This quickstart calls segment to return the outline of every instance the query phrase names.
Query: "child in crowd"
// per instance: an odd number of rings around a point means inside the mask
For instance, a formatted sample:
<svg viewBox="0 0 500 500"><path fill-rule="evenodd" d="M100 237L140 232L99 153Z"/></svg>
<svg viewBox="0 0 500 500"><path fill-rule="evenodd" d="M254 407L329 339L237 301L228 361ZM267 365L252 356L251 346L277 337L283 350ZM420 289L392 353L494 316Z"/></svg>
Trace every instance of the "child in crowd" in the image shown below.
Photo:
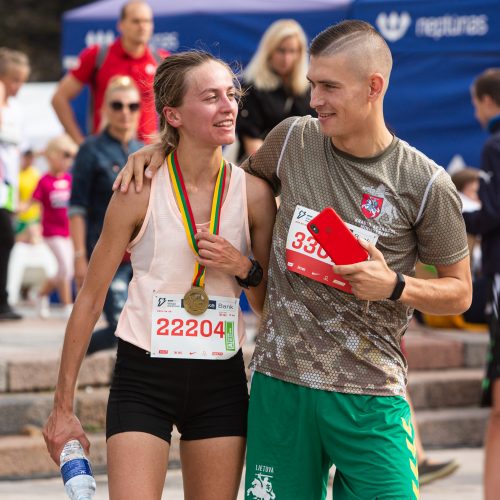
<svg viewBox="0 0 500 500"><path fill-rule="evenodd" d="M50 169L40 180L33 194L33 200L40 202L42 209L42 234L45 241L55 256L58 263L58 271L55 277L48 280L43 284L39 292L39 299L38 312L41 318L49 316L49 295L54 289L58 290L60 300L65 308L65 312L68 318L72 307L72 300L71 283L74 271L73 265L74 253L73 246L70 238L68 214L67 210L71 192L71 176L69 171L78 148L75 142L67 135L62 135L51 140L46 147L45 154Z"/></svg>
<svg viewBox="0 0 500 500"><path fill-rule="evenodd" d="M16 237L16 241L27 243L36 243L40 238L40 208L37 203L30 205L33 193L38 183L41 176L39 170L33 165L35 154L30 148L22 152L19 176L19 203L15 229Z"/></svg>

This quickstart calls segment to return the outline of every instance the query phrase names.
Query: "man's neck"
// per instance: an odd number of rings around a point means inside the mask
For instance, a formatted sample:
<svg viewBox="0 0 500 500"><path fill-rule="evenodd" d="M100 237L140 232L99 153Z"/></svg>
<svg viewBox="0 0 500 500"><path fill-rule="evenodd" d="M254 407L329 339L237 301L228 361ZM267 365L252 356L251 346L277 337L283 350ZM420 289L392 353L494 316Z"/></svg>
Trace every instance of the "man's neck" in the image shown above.
<svg viewBox="0 0 500 500"><path fill-rule="evenodd" d="M140 44L134 43L130 41L123 38L121 38L121 43L123 48L126 53L135 58L140 57L143 55L147 47L147 44L141 43Z"/></svg>
<svg viewBox="0 0 500 500"><path fill-rule="evenodd" d="M115 139L121 143L125 148L128 147L128 143L133 139L135 135L135 131L126 131L114 129L113 127L109 126L107 130L110 135Z"/></svg>
<svg viewBox="0 0 500 500"><path fill-rule="evenodd" d="M341 151L358 158L370 158L375 157L382 153L389 147L393 140L393 134L387 128L383 122L378 126L368 130L364 129L354 135L339 137L330 137L334 146Z"/></svg>
<svg viewBox="0 0 500 500"><path fill-rule="evenodd" d="M493 116L492 116L488 122L487 126L487 130L491 133L493 133L499 130L500 130L500 113Z"/></svg>

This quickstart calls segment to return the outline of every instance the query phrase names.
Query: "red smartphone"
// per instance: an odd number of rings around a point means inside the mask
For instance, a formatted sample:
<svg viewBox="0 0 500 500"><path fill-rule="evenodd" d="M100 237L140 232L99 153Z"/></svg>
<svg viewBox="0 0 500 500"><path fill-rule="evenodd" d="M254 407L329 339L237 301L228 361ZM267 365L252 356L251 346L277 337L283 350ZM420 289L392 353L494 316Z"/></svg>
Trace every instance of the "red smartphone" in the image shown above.
<svg viewBox="0 0 500 500"><path fill-rule="evenodd" d="M327 207L315 217L306 225L314 238L321 246L332 260L339 265L348 265L364 261L368 259L368 252L363 248L347 226L337 213L332 208Z"/></svg>

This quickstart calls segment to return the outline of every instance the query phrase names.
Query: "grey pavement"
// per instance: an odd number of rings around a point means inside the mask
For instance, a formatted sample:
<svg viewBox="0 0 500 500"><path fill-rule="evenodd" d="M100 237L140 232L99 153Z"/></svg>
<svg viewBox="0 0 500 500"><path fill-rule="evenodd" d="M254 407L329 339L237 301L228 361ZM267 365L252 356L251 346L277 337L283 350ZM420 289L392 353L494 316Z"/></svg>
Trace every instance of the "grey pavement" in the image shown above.
<svg viewBox="0 0 500 500"><path fill-rule="evenodd" d="M53 317L47 320L36 319L32 308L24 306L18 309L26 315L26 319L18 322L0 322L0 359L7 359L15 355L17 359L24 357L31 357L35 354L40 358L47 356L52 357L60 351L64 334L65 322L61 311L56 308L53 309ZM482 496L481 480L482 482L483 449L461 449L428 450L429 457L439 460L457 459L461 465L457 472L451 476L422 487L420 498L424 500L480 500ZM60 477L51 479L0 481L0 500L36 500L40 499L63 500L67 498ZM170 470L167 475L163 498L169 500L178 500L183 499L181 470ZM97 492L94 500L103 500L108 498L107 489L107 480L105 475L97 475ZM245 499L242 486L237 500ZM331 492L327 497L331 500ZM293 499L276 499L280 500L295 500Z"/></svg>
<svg viewBox="0 0 500 500"><path fill-rule="evenodd" d="M455 449L451 450L434 450L428 453L430 457L440 460L455 458L460 462L460 467L456 473L448 477L422 487L420 494L421 500L480 500L482 496L481 482L483 453L481 449ZM54 478L52 479L17 481L6 481L0 482L0 498L4 500L64 500L66 497L61 479ZM183 496L181 470L173 470L168 472L166 482L162 498L166 500L183 500ZM94 500L104 500L108 498L106 476L100 475L96 478L98 486ZM245 500L243 485L238 496L238 500ZM332 499L330 491L327 499ZM294 500L292 499L276 499L280 500Z"/></svg>

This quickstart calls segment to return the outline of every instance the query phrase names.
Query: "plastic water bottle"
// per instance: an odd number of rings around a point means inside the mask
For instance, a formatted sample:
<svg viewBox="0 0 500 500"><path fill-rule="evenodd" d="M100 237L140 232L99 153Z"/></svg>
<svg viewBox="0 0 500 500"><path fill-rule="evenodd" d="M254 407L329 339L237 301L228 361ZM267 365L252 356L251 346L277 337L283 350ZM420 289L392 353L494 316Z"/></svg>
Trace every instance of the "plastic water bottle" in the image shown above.
<svg viewBox="0 0 500 500"><path fill-rule="evenodd" d="M96 485L90 464L84 453L83 448L78 440L72 440L67 442L62 451L60 458L60 464L61 474L68 497L72 500L91 500L96 490Z"/></svg>

